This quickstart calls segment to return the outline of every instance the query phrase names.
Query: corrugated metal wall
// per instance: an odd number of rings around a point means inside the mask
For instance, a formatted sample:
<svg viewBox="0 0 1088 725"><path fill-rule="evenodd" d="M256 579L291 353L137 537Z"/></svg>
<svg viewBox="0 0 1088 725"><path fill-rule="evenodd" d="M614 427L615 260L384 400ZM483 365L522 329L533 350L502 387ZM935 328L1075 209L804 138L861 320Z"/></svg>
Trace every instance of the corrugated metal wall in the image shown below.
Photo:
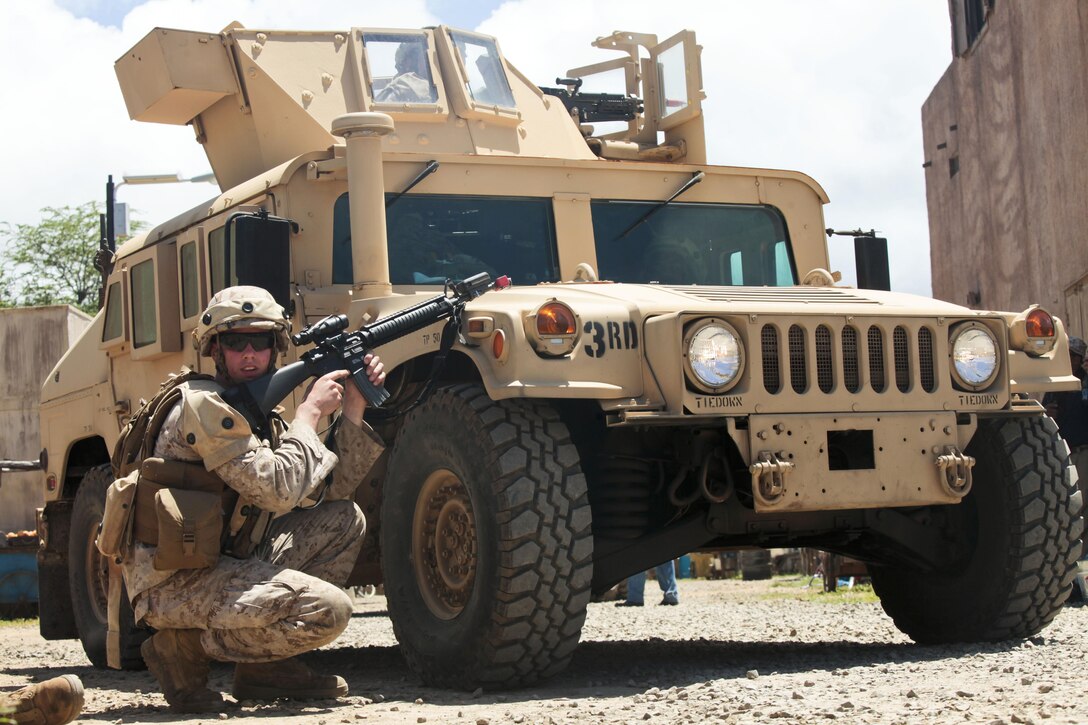
<svg viewBox="0 0 1088 725"><path fill-rule="evenodd" d="M0 459L35 460L41 450L38 413L41 383L76 338L90 323L90 318L75 308L64 306L0 309ZM35 528L35 509L44 505L41 471L20 473L4 473L0 479L0 532Z"/></svg>

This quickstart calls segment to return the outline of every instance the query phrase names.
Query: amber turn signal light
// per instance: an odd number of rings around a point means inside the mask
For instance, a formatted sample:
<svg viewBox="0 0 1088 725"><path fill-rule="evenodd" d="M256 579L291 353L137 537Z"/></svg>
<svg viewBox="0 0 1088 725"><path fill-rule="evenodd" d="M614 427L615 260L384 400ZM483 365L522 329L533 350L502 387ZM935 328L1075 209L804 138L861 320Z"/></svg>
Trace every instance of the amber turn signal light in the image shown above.
<svg viewBox="0 0 1088 725"><path fill-rule="evenodd" d="M576 328L574 314L566 305L556 302L544 304L538 311L536 321L537 331L541 336L570 335L574 333Z"/></svg>
<svg viewBox="0 0 1088 725"><path fill-rule="evenodd" d="M1036 308L1027 314L1025 321L1026 332L1029 337L1053 337L1055 334L1055 326L1052 316L1047 312L1040 308Z"/></svg>
<svg viewBox="0 0 1088 725"><path fill-rule="evenodd" d="M580 336L580 322L577 313L568 305L553 298L547 301L534 311L523 317L525 336L536 352L543 357L554 358L570 354L575 347Z"/></svg>
<svg viewBox="0 0 1088 725"><path fill-rule="evenodd" d="M1013 319L1009 327L1009 344L1011 349L1023 351L1034 357L1038 357L1046 355L1054 349L1057 343L1060 324L1052 315L1038 305L1032 305Z"/></svg>

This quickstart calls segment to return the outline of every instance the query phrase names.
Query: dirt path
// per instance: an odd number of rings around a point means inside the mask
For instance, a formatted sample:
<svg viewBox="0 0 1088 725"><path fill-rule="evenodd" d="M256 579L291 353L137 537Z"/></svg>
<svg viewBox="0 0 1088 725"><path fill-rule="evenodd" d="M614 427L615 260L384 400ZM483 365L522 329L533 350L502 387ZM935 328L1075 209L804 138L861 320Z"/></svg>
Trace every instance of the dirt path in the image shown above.
<svg viewBox="0 0 1088 725"><path fill-rule="evenodd" d="M910 643L873 602L829 602L829 594L802 602L801 581L780 579L773 582L680 580L680 607L615 608L611 602L591 604L581 644L569 670L542 686L514 692L461 693L424 688L411 676L397 652L382 596L361 598L350 628L338 642L307 657L316 668L345 675L353 692L346 700L305 705L246 703L222 719L248 718L263 725L295 723L574 723L715 722L742 723L1088 723L1088 688L1085 677L1088 606L1067 606L1048 629L1031 640L988 645L923 647ZM91 669L75 641L45 642L34 625L0 626L0 689L72 671L80 676L89 690L81 723L212 722L216 718L172 715L147 672L120 673ZM212 685L229 692L231 669L222 665L214 667Z"/></svg>

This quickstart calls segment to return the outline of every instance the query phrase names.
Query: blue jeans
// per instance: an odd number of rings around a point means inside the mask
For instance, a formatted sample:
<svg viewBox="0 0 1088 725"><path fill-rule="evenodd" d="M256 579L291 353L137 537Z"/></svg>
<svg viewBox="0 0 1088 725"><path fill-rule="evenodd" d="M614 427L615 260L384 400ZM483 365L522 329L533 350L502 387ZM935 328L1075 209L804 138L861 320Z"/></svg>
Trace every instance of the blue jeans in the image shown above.
<svg viewBox="0 0 1088 725"><path fill-rule="evenodd" d="M671 560L655 567L655 575L658 583L663 593L663 601L674 603L678 603L678 591L673 562ZM644 592L647 576L645 570L629 577L627 581L627 594L626 601L630 604L644 604Z"/></svg>

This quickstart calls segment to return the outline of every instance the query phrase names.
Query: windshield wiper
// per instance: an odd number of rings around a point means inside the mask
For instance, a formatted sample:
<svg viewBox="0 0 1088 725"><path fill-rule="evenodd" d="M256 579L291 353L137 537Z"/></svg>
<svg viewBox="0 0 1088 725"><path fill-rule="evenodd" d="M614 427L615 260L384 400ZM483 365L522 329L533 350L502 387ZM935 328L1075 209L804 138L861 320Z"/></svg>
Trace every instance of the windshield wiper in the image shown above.
<svg viewBox="0 0 1088 725"><path fill-rule="evenodd" d="M700 182L704 179L705 175L703 171L698 171L671 196L651 209L645 214L631 225L622 233L616 238L616 242L626 237L629 233L642 224L681 195Z"/></svg>
<svg viewBox="0 0 1088 725"><path fill-rule="evenodd" d="M428 176L438 170L440 163L436 160L431 160L423 170L409 183L405 189L388 199L385 205L387 210L391 206L398 200L426 178Z"/></svg>

